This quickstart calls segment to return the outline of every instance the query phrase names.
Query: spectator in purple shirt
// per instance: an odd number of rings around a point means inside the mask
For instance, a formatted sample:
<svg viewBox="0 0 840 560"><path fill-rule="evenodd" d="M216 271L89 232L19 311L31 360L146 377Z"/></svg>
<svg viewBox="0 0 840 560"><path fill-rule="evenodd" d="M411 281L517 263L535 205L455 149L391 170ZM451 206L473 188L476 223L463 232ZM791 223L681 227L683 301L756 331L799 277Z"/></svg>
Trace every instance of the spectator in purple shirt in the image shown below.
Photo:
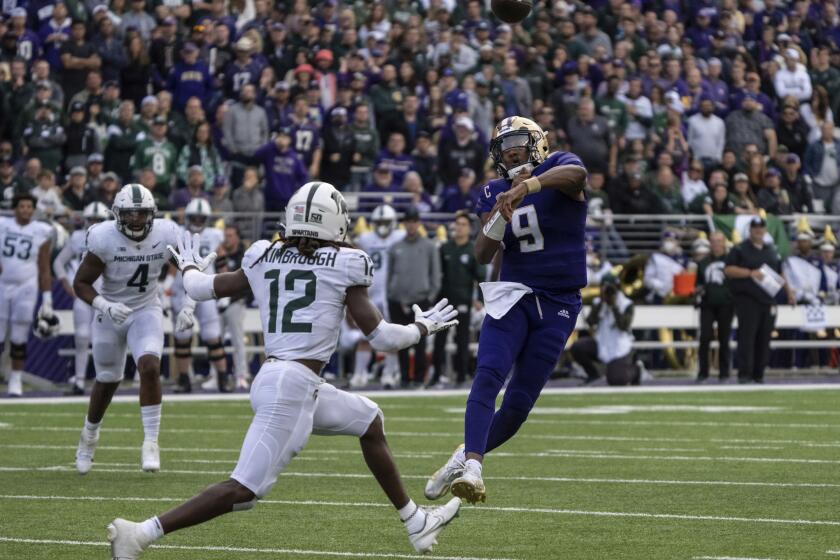
<svg viewBox="0 0 840 560"><path fill-rule="evenodd" d="M303 162L296 152L291 148L291 137L288 130L282 128L278 135L271 141L256 150L253 158L263 165L265 180L265 206L267 211L283 211L291 196L298 188L309 180L309 175Z"/></svg>
<svg viewBox="0 0 840 560"><path fill-rule="evenodd" d="M381 164L386 166L390 169L392 177L392 184L395 188L401 186L406 173L413 169L413 162L412 158L404 153L406 144L404 136L401 133L395 132L389 135L386 147L378 155L375 162L377 166Z"/></svg>
<svg viewBox="0 0 840 560"><path fill-rule="evenodd" d="M205 188L205 180L203 171L201 165L193 165L188 170L186 186L177 190L172 194L171 205L173 209L178 210L186 207L192 199L197 198L209 199Z"/></svg>
<svg viewBox="0 0 840 560"><path fill-rule="evenodd" d="M478 191L475 187L476 177L475 171L469 168L462 168L457 180L457 184L446 187L441 194L440 199L439 211L444 212L453 213L462 210L472 212L475 206L476 200L478 195Z"/></svg>

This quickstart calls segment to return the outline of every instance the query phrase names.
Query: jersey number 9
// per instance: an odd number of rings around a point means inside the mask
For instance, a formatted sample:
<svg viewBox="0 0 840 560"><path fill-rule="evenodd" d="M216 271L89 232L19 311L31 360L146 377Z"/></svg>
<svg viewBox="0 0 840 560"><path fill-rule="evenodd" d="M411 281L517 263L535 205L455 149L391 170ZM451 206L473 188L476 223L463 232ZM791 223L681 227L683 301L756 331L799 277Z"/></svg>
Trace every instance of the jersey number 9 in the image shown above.
<svg viewBox="0 0 840 560"><path fill-rule="evenodd" d="M520 253L526 253L540 251L544 249L544 238L539 226L537 213L533 204L518 208L513 212L511 224L512 231L514 235L520 242Z"/></svg>

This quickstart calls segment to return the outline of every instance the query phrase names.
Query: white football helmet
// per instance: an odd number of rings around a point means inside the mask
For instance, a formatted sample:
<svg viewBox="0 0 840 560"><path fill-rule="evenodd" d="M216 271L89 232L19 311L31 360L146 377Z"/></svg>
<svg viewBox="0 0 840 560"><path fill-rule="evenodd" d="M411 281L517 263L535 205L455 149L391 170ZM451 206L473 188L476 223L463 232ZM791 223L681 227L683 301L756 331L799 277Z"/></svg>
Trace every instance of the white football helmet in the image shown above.
<svg viewBox="0 0 840 560"><path fill-rule="evenodd" d="M350 225L350 221L346 203L341 193L332 185L325 182L315 181L304 184L293 194L286 207L285 236L289 238L296 237L305 237L329 241L343 241L346 237Z"/></svg>
<svg viewBox="0 0 840 560"><path fill-rule="evenodd" d="M145 187L136 183L123 186L116 196L112 208L117 224L117 229L124 235L134 241L141 241L147 237L152 228L157 207L152 193Z"/></svg>
<svg viewBox="0 0 840 560"><path fill-rule="evenodd" d="M110 216L110 213L107 207L101 202L93 202L84 207L83 216L88 225L108 220Z"/></svg>
<svg viewBox="0 0 840 560"><path fill-rule="evenodd" d="M375 208L371 214L371 221L377 234L382 238L386 238L397 227L397 213L390 205L384 204Z"/></svg>
<svg viewBox="0 0 840 560"><path fill-rule="evenodd" d="M206 225L208 220L212 214L212 210L209 203L205 200L201 198L195 198L188 203L185 209L186 224L189 230L194 233L200 233Z"/></svg>

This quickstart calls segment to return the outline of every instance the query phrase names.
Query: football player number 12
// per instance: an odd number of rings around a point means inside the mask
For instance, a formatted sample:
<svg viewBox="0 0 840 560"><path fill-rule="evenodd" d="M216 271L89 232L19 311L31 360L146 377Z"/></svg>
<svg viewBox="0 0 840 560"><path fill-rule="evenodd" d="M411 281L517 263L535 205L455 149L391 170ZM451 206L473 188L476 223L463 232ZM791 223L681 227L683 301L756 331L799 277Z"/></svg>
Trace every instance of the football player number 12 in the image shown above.
<svg viewBox="0 0 840 560"><path fill-rule="evenodd" d="M518 208L513 212L511 224L512 232L516 236L520 243L520 252L525 253L540 251L544 249L544 238L539 226L537 213L533 204Z"/></svg>
<svg viewBox="0 0 840 560"><path fill-rule="evenodd" d="M308 306L315 300L317 277L313 271L296 269L289 272L285 277L284 288L285 292L294 292L296 283L301 282L304 288L304 294L300 297L288 300L285 304L282 315L281 332L286 333L310 333L312 329L312 322L293 322L293 313ZM281 271L276 269L265 272L265 279L269 281L269 316L268 333L277 333L277 314L280 295L280 277Z"/></svg>

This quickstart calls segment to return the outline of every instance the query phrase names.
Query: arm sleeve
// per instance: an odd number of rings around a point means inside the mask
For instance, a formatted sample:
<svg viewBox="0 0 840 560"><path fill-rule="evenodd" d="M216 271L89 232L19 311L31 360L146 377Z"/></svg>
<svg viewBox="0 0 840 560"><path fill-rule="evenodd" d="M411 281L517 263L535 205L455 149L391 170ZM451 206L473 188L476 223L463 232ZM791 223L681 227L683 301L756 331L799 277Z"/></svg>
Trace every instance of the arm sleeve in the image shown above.
<svg viewBox="0 0 840 560"><path fill-rule="evenodd" d="M368 335L367 338L373 348L378 351L387 352L400 350L411 346L419 342L421 335L420 331L416 324L405 325L399 325L387 322L382 320L373 332Z"/></svg>

